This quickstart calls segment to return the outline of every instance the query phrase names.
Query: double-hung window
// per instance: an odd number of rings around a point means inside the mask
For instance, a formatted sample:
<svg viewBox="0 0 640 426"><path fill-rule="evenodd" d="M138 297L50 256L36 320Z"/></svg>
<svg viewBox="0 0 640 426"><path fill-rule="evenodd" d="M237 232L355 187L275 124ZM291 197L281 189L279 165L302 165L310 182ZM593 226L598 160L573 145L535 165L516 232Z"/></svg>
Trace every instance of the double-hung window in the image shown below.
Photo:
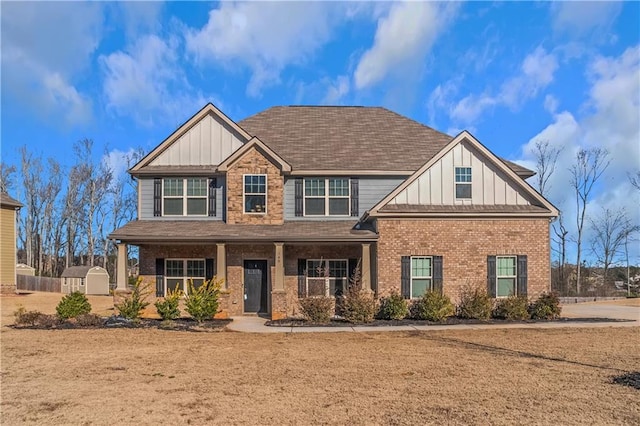
<svg viewBox="0 0 640 426"><path fill-rule="evenodd" d="M517 275L516 256L496 256L496 297L507 297L516 294L516 283Z"/></svg>
<svg viewBox="0 0 640 426"><path fill-rule="evenodd" d="M163 181L163 214L166 216L203 216L207 215L208 178L165 178Z"/></svg>
<svg viewBox="0 0 640 426"><path fill-rule="evenodd" d="M165 259L165 297L168 290L175 291L179 289L186 293L188 290L188 281L190 280L195 288L199 287L205 280L205 259Z"/></svg>
<svg viewBox="0 0 640 426"><path fill-rule="evenodd" d="M344 259L328 260L307 260L306 277L306 295L311 296L340 296L346 294L348 283L348 260Z"/></svg>
<svg viewBox="0 0 640 426"><path fill-rule="evenodd" d="M455 193L456 199L472 199L472 171L471 167L455 167Z"/></svg>
<svg viewBox="0 0 640 426"><path fill-rule="evenodd" d="M304 208L305 216L348 216L350 213L350 178L306 178L304 184Z"/></svg>
<svg viewBox="0 0 640 426"><path fill-rule="evenodd" d="M266 175L255 175L244 175L244 189L243 193L244 207L244 213L262 214L266 213L267 203Z"/></svg>
<svg viewBox="0 0 640 426"><path fill-rule="evenodd" d="M411 258L411 298L421 298L426 292L432 288L432 279L433 275L432 266L432 257L422 256L415 256Z"/></svg>

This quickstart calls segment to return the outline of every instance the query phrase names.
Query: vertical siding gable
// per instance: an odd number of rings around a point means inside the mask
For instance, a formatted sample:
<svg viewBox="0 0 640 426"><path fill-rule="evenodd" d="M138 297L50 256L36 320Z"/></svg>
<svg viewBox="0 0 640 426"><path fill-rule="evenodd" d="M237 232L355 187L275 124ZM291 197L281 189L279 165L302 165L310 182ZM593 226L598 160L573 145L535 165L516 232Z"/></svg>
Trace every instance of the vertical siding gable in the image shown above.
<svg viewBox="0 0 640 426"><path fill-rule="evenodd" d="M530 196L511 182L510 178L490 162L468 143L462 142L455 146L395 197L389 203L394 204L427 205L461 205L465 204L482 205L531 205ZM455 200L455 167L472 167L472 198L468 200Z"/></svg>
<svg viewBox="0 0 640 426"><path fill-rule="evenodd" d="M218 117L208 114L184 134L149 164L155 166L178 165L188 166L209 165L217 165L242 146L241 137Z"/></svg>

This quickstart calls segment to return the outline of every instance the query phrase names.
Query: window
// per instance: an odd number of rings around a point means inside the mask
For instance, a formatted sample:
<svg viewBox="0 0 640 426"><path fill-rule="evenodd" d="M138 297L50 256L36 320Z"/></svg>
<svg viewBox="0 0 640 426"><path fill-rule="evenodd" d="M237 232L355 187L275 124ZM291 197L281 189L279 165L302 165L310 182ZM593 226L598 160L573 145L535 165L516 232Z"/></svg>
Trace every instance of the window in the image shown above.
<svg viewBox="0 0 640 426"><path fill-rule="evenodd" d="M348 216L350 213L350 178L305 178L304 197L305 216Z"/></svg>
<svg viewBox="0 0 640 426"><path fill-rule="evenodd" d="M472 177L471 167L455 167L455 171L456 199L472 199L472 191L471 187Z"/></svg>
<svg viewBox="0 0 640 426"><path fill-rule="evenodd" d="M432 257L411 257L411 298L421 298L426 292L432 288Z"/></svg>
<svg viewBox="0 0 640 426"><path fill-rule="evenodd" d="M324 260L307 260L306 289L306 295L311 296L340 296L347 292L348 280L348 260L338 259L340 260Z"/></svg>
<svg viewBox="0 0 640 426"><path fill-rule="evenodd" d="M266 213L267 204L266 203L266 175L244 175L244 212L247 213L262 214Z"/></svg>
<svg viewBox="0 0 640 426"><path fill-rule="evenodd" d="M169 216L183 216L188 215L199 216L203 216L207 214L208 178L165 178L163 181L163 201L164 215Z"/></svg>
<svg viewBox="0 0 640 426"><path fill-rule="evenodd" d="M188 289L187 283L190 279L196 288L200 286L205 280L205 259L167 259L165 262L165 295L167 294L167 290L176 291L174 290L179 289L186 293Z"/></svg>
<svg viewBox="0 0 640 426"><path fill-rule="evenodd" d="M507 297L516 294L516 281L517 275L516 260L516 256L503 256L505 257L496 256L496 297Z"/></svg>

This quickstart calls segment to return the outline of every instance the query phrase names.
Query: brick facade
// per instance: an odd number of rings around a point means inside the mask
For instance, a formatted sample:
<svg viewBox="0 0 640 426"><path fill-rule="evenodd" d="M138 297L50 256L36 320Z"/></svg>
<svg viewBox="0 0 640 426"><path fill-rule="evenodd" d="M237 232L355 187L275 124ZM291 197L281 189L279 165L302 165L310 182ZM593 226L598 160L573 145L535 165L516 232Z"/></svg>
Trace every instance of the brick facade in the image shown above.
<svg viewBox="0 0 640 426"><path fill-rule="evenodd" d="M422 255L436 255L443 256L443 290L454 302L458 301L461 291L467 287L476 287L487 288L487 255L528 255L528 297L533 298L550 289L550 260L549 221L546 217L539 219L450 219L378 219L379 238L377 248L378 297L387 296L393 289L400 293L401 263L401 256Z"/></svg>
<svg viewBox="0 0 640 426"><path fill-rule="evenodd" d="M284 188L284 179L278 167L260 152L257 148L253 147L249 150L228 168L227 175L227 224L267 224L278 225L284 222L283 204ZM243 194L243 178L244 174L266 174L267 192L267 211L263 214L250 214L244 213Z"/></svg>

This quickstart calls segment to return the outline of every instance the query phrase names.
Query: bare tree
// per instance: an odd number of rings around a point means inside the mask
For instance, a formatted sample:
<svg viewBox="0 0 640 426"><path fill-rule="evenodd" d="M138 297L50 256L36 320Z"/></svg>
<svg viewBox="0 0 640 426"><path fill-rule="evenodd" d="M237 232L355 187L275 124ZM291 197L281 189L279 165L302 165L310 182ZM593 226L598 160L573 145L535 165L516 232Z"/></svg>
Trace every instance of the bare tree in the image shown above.
<svg viewBox="0 0 640 426"><path fill-rule="evenodd" d="M576 287L577 293L580 293L581 279L582 241L587 205L595 184L607 168L610 163L607 150L600 148L592 148L590 149L580 149L576 156L576 161L570 168L571 177L570 182L576 197L577 253L577 268Z"/></svg>
<svg viewBox="0 0 640 426"><path fill-rule="evenodd" d="M640 171L638 171L634 174L629 173L628 175L630 182L636 189L640 190Z"/></svg>
<svg viewBox="0 0 640 426"><path fill-rule="evenodd" d="M0 162L0 192L4 193L8 193L13 188L14 184L13 175L15 174L16 170L15 166L5 164L4 162Z"/></svg>
<svg viewBox="0 0 640 426"><path fill-rule="evenodd" d="M599 216L594 219L589 220L593 234L591 245L592 253L603 268L603 284L606 284L607 275L611 266L621 254L620 250L622 249L630 234L634 233L640 229L639 225L632 225L624 209L614 211L603 207Z"/></svg>
<svg viewBox="0 0 640 426"><path fill-rule="evenodd" d="M558 157L562 149L551 146L549 140L537 140L534 145L534 154L536 158L536 181L539 192L544 196L547 196L548 189L550 188L549 180L555 171Z"/></svg>

